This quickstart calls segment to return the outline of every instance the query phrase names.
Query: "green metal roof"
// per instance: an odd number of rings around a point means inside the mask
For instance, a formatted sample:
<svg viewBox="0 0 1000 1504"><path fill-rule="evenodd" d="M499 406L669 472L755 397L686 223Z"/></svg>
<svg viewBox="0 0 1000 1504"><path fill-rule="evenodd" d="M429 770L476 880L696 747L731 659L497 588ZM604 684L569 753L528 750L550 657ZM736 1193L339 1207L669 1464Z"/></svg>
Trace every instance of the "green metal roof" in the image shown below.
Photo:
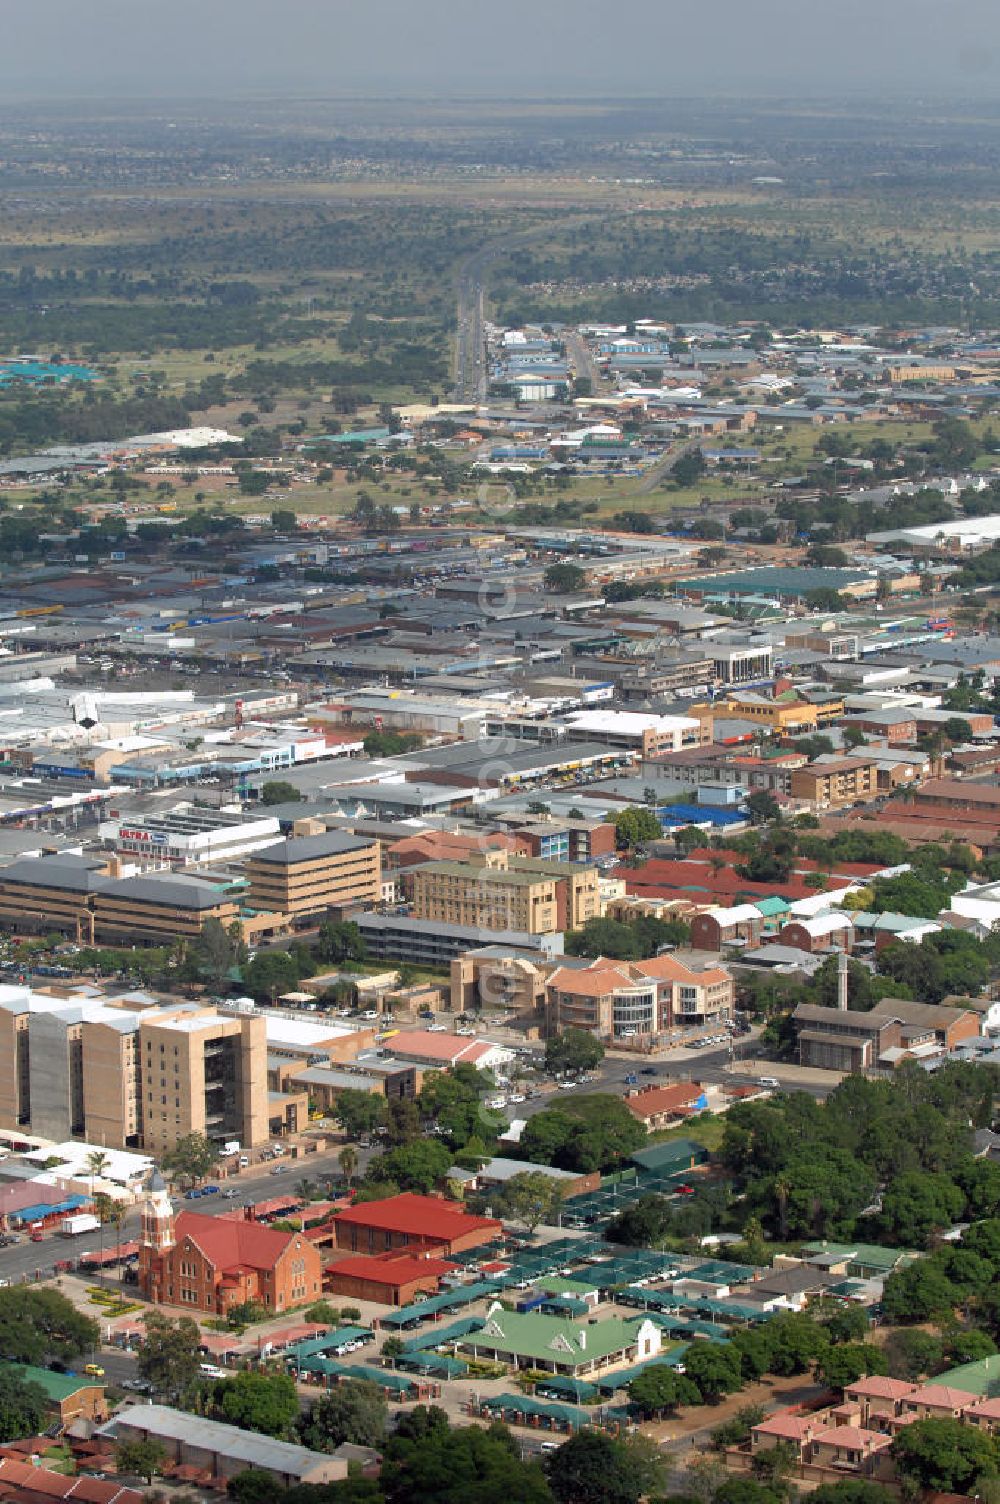
<svg viewBox="0 0 1000 1504"><path fill-rule="evenodd" d="M743 1284L753 1279L758 1272L755 1267L718 1260L708 1260L685 1273L683 1278L718 1284Z"/></svg>
<svg viewBox="0 0 1000 1504"><path fill-rule="evenodd" d="M955 1388L985 1398L992 1398L1000 1395L1000 1353L971 1363L964 1364L934 1377L932 1384Z"/></svg>
<svg viewBox="0 0 1000 1504"><path fill-rule="evenodd" d="M504 1310L495 1313L480 1331L463 1340L462 1347L508 1353L523 1359L563 1363L575 1367L608 1357L622 1351L634 1343L637 1318L611 1318L583 1326L560 1317L533 1313L517 1313Z"/></svg>
<svg viewBox="0 0 1000 1504"><path fill-rule="evenodd" d="M46 1368L24 1365L6 1364L2 1366L10 1373L27 1382L34 1383L43 1389L50 1401L59 1404L86 1388L103 1387L100 1380L95 1377L74 1375L57 1373Z"/></svg>
<svg viewBox="0 0 1000 1504"><path fill-rule="evenodd" d="M761 899L755 900L753 905L762 915L767 916L789 912L790 908L789 902L780 896L770 896Z"/></svg>
<svg viewBox="0 0 1000 1504"><path fill-rule="evenodd" d="M688 1167L705 1162L708 1158L708 1151L700 1144L688 1138L677 1138L664 1141L637 1151L629 1157L631 1162L639 1166L641 1170L656 1173L663 1173L668 1167L676 1169L681 1166Z"/></svg>

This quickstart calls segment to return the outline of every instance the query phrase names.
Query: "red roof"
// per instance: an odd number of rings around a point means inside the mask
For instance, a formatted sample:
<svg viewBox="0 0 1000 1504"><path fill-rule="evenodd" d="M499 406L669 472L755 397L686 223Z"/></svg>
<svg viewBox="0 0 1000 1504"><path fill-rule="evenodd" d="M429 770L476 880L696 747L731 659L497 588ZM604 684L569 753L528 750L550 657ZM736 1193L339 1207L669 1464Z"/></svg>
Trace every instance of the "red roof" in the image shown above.
<svg viewBox="0 0 1000 1504"><path fill-rule="evenodd" d="M341 1213L336 1220L343 1223L402 1233L432 1241L447 1242L473 1232L501 1234L502 1224L499 1220L472 1216L454 1203L413 1193L404 1193L394 1197L353 1206Z"/></svg>
<svg viewBox="0 0 1000 1504"><path fill-rule="evenodd" d="M670 1085L646 1087L627 1095L624 1100L626 1108L637 1118L644 1121L651 1117L664 1113L683 1114L690 1111L704 1091L700 1083L675 1083Z"/></svg>
<svg viewBox="0 0 1000 1504"><path fill-rule="evenodd" d="M693 898L693 890L701 890L720 900L746 894L749 898L780 895L790 901L815 895L816 891L793 873L783 881L755 882L742 878L731 865L715 871L707 861L648 861L642 868L623 871L627 894L640 897L676 897L680 891ZM848 878L827 877L826 891L835 890L851 885Z"/></svg>
<svg viewBox="0 0 1000 1504"><path fill-rule="evenodd" d="M365 1280L369 1282L394 1287L404 1286L416 1280L430 1278L439 1279L458 1268L457 1264L447 1260L392 1253L388 1255L352 1257L335 1261L325 1265L325 1274Z"/></svg>
<svg viewBox="0 0 1000 1504"><path fill-rule="evenodd" d="M175 1236L178 1246L189 1237L217 1270L234 1271L240 1268L272 1271L289 1245L300 1236L290 1232L282 1232L251 1221L235 1221L182 1210L176 1217Z"/></svg>
<svg viewBox="0 0 1000 1504"><path fill-rule="evenodd" d="M10 1488L27 1490L32 1494L45 1496L59 1500L66 1499L83 1500L87 1504L143 1504L143 1493L124 1486L117 1481L80 1476L69 1476L3 1456L0 1460L0 1487L5 1491Z"/></svg>

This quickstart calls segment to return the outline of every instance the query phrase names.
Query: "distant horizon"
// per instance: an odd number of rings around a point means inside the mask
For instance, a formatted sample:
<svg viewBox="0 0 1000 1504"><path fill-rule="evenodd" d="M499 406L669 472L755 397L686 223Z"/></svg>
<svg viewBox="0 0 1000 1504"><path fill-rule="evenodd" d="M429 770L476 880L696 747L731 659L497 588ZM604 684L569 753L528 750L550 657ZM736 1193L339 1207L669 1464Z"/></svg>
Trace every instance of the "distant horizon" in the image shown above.
<svg viewBox="0 0 1000 1504"><path fill-rule="evenodd" d="M989 0L830 0L825 8L795 0L705 0L695 9L683 0L632 0L628 8L612 14L602 0L510 0L500 15L486 0L423 0L418 8L403 0L285 0L172 0L168 7L137 0L36 0L29 4L8 2L4 9L5 43L0 60L0 85L7 99L123 97L153 100L330 94L345 98L410 97L575 99L596 89L605 97L856 97L860 94L922 95L974 90L996 97L1000 80L1000 6Z"/></svg>

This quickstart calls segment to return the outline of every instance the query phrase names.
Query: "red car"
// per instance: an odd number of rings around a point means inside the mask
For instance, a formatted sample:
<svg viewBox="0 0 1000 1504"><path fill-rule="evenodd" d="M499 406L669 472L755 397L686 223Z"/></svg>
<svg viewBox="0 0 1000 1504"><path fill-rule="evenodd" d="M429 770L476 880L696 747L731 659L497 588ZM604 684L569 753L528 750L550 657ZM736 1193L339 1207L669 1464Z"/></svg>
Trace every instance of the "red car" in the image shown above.
<svg viewBox="0 0 1000 1504"><path fill-rule="evenodd" d="M685 1195L691 1195L695 1193L695 1188L688 1184L684 1184L675 1188L676 1194Z"/></svg>
<svg viewBox="0 0 1000 1504"><path fill-rule="evenodd" d="M30 1234L30 1241L39 1243L43 1241L43 1234L39 1231L32 1231Z"/></svg>

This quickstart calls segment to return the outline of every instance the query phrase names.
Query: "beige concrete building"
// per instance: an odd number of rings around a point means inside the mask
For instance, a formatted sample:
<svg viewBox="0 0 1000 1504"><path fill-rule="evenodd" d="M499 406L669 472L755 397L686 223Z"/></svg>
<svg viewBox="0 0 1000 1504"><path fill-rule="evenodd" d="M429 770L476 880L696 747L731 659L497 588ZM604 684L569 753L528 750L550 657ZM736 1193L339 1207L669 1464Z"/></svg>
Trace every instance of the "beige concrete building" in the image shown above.
<svg viewBox="0 0 1000 1504"><path fill-rule="evenodd" d="M790 785L791 798L805 800L816 809L825 809L874 798L878 791L878 770L874 759L857 757L836 759L826 763L816 762L792 771Z"/></svg>
<svg viewBox="0 0 1000 1504"><path fill-rule="evenodd" d="M23 1130L59 1142L76 1137L110 1148L141 1149L160 1156L189 1132L203 1133L217 1144L234 1138L250 1148L268 1141L270 1122L281 1135L296 1132L304 1125L306 1102L296 1091L281 1101L269 1099L267 1073L267 1019L261 1014L233 1015L198 1006L116 1005L96 998L39 994L26 987L0 987L0 1127Z"/></svg>
<svg viewBox="0 0 1000 1504"><path fill-rule="evenodd" d="M510 856L501 850L475 862L434 862L413 869L407 879L412 896L414 918L495 931L513 931L525 934L547 934L581 927L589 919L600 916L599 874L596 868L578 868L570 864Z"/></svg>
<svg viewBox="0 0 1000 1504"><path fill-rule="evenodd" d="M84 1115L84 1136L91 1143L116 1147L139 1147L142 1142L142 1107L141 1060L139 1022L135 1014L112 1008L105 1008L100 1017L85 1020L81 1029Z"/></svg>
<svg viewBox="0 0 1000 1504"><path fill-rule="evenodd" d="M254 854L244 865L250 884L250 907L288 915L292 919L325 914L329 909L359 904L377 904L381 893L380 842L332 830L326 834L291 838Z"/></svg>
<svg viewBox="0 0 1000 1504"><path fill-rule="evenodd" d="M451 976L450 1007L455 1013L479 1011L490 1008L512 1010L519 1014L540 1014L544 1011L546 978L558 963L537 955L518 955L497 947L485 947L481 950L467 952L453 959L450 966Z"/></svg>
<svg viewBox="0 0 1000 1504"><path fill-rule="evenodd" d="M170 1149L177 1139L195 1131L215 1141L233 1139L250 1148L268 1141L267 1039L265 1018L253 1015L223 1016L210 1009L193 1011L182 1009L171 1015L158 1014L141 1020L139 1032L142 1079L142 1134L144 1151L157 1157Z"/></svg>

